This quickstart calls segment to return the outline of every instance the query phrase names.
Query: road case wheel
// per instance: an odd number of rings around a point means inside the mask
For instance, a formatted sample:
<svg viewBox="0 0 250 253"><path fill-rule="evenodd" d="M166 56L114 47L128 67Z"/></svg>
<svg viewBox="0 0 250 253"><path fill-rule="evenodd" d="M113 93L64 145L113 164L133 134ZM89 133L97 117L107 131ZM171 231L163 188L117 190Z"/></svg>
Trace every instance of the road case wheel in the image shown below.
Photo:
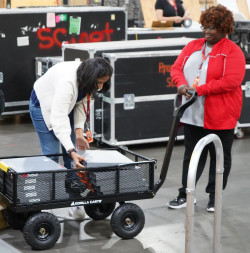
<svg viewBox="0 0 250 253"><path fill-rule="evenodd" d="M241 129L238 129L236 133L235 132L235 136L237 139L241 139L245 137L245 131Z"/></svg>
<svg viewBox="0 0 250 253"><path fill-rule="evenodd" d="M104 204L88 205L84 206L85 211L88 216L94 220L102 220L106 218L114 211L116 204L117 203L106 203Z"/></svg>
<svg viewBox="0 0 250 253"><path fill-rule="evenodd" d="M112 215L111 220L111 226L114 233L118 236L123 239L129 239L133 238L139 234L142 230L144 226L145 222L145 217L143 212L141 208L135 204L131 203L125 203L116 208Z"/></svg>
<svg viewBox="0 0 250 253"><path fill-rule="evenodd" d="M59 222L57 218L52 214L44 212L40 212L42 213L35 214L30 217L25 224L23 231L25 241L33 248L31 249L40 250L44 250L53 247L59 238L61 231L61 227Z"/></svg>

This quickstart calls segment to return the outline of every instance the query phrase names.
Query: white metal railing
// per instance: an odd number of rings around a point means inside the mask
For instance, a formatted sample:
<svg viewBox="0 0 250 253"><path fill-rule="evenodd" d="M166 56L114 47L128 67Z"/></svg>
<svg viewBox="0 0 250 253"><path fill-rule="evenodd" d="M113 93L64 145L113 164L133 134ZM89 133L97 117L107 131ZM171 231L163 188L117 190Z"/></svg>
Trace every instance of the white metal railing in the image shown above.
<svg viewBox="0 0 250 253"><path fill-rule="evenodd" d="M185 253L191 253L192 251L193 240L194 220L194 200L196 179L196 175L198 163L202 152L206 145L212 142L214 143L216 154L216 175L215 198L215 210L214 217L213 240L213 253L221 253L220 237L221 239L221 224L222 202L222 198L223 176L224 169L223 165L224 161L223 149L222 144L218 136L214 134L209 134L200 140L196 145L192 154L191 160L189 165L189 169L187 183L187 187L186 191L187 195L186 223L185 251Z"/></svg>

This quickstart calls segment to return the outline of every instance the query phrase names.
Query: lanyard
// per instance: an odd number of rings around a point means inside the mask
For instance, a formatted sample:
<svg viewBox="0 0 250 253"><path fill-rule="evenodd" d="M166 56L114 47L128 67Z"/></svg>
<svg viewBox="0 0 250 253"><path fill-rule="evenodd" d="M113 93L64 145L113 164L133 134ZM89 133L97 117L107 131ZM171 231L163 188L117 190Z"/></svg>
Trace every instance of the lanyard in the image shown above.
<svg viewBox="0 0 250 253"><path fill-rule="evenodd" d="M205 57L205 44L202 51L202 62L199 68L200 71L202 67L202 66L206 59L210 56L210 51Z"/></svg>
<svg viewBox="0 0 250 253"><path fill-rule="evenodd" d="M84 105L83 103L83 107L86 117L86 121L89 122L90 118L90 96L91 95L87 94L87 111Z"/></svg>
<svg viewBox="0 0 250 253"><path fill-rule="evenodd" d="M169 3L175 10L177 16L177 11L178 13L177 8L176 1L174 0L172 5L169 1ZM168 1L169 0L167 0L167 1Z"/></svg>
<svg viewBox="0 0 250 253"><path fill-rule="evenodd" d="M199 67L198 74L194 79L193 84L192 88L193 87L196 87L200 85L200 75L203 64L210 54L210 51L207 55L206 57L205 54L205 43L202 50L202 62Z"/></svg>
<svg viewBox="0 0 250 253"><path fill-rule="evenodd" d="M93 138L92 131L91 132L89 123L90 119L90 96L91 95L87 94L87 111L84 105L83 103L83 107L86 117L86 128L87 126L86 136L88 143L89 143L93 142Z"/></svg>

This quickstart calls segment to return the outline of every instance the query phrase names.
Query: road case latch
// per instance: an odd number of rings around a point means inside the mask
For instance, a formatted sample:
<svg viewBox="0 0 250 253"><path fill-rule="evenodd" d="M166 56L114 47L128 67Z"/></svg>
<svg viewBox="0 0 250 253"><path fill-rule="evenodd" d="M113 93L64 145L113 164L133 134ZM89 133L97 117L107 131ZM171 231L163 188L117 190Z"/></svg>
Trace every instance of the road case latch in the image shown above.
<svg viewBox="0 0 250 253"><path fill-rule="evenodd" d="M250 97L250 83L248 80L245 84L245 97Z"/></svg>
<svg viewBox="0 0 250 253"><path fill-rule="evenodd" d="M102 118L102 109L96 109L95 112L95 119L101 120Z"/></svg>
<svg viewBox="0 0 250 253"><path fill-rule="evenodd" d="M133 94L124 94L124 110L131 110L135 109L135 100L134 102L135 98L135 95Z"/></svg>

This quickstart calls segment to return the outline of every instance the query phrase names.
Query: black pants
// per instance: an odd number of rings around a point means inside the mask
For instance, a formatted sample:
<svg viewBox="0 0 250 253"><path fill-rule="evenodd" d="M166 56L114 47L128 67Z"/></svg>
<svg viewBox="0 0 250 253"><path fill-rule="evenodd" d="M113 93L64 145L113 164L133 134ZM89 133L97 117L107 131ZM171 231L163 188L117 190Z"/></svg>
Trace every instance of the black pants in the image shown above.
<svg viewBox="0 0 250 253"><path fill-rule="evenodd" d="M224 156L224 163L223 186L224 190L227 184L228 178L231 168L231 150L234 138L234 129L226 130L209 130L202 127L192 126L193 125L184 124L184 133L185 141L184 139L185 150L183 163L182 182L182 186L179 190L181 196L185 197L186 195L187 182L188 170L191 157L193 151L195 146L199 140L207 135L212 133L218 135L222 143ZM210 155L210 162L208 183L206 189L207 193L215 193L215 186L216 170L215 172L216 164L216 156L214 144L210 142L204 149L201 154L199 162L197 168L196 183L197 183L204 169L206 163L208 152Z"/></svg>

